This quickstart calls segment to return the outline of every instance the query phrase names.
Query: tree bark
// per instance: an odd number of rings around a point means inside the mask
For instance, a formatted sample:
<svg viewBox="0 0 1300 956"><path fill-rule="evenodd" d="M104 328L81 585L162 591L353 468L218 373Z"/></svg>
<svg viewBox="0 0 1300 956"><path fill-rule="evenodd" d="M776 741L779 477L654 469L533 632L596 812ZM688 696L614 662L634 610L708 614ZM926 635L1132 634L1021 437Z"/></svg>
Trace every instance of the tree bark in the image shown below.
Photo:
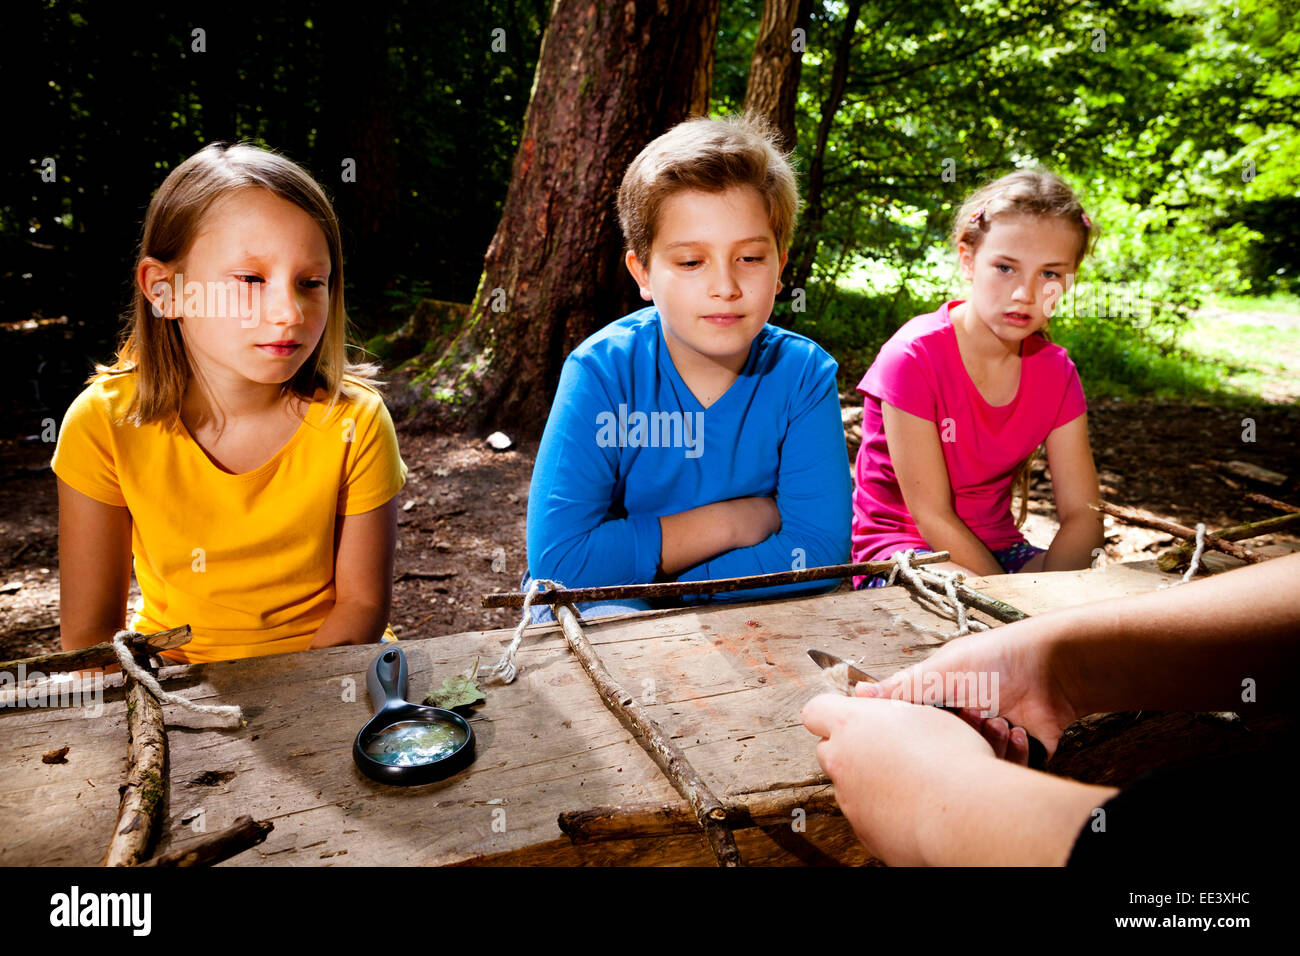
<svg viewBox="0 0 1300 956"><path fill-rule="evenodd" d="M129 736L127 749L128 771L125 783L122 787L118 815L102 865L106 867L135 866L146 858L165 816L163 809L167 796L167 740L161 703L144 685L128 677L126 683L127 720ZM137 661L144 667L143 655L137 655Z"/></svg>
<svg viewBox="0 0 1300 956"><path fill-rule="evenodd" d="M670 4L590 4L582 0L556 0L543 41L533 88L500 222L487 254L470 315L460 333L436 361L415 378L416 390L426 398L407 422L416 426L451 425L472 428L509 422L515 431L537 434L543 427L565 355L595 330L643 304L621 262L623 245L615 207L615 194L628 164L649 141L706 104L720 0L685 0Z"/></svg>
<svg viewBox="0 0 1300 956"><path fill-rule="evenodd" d="M269 821L256 821L247 815L241 815L230 827L192 843L182 850L158 856L139 865L153 867L210 867L262 843L274 828L274 824Z"/></svg>
<svg viewBox="0 0 1300 956"><path fill-rule="evenodd" d="M634 737L686 801L709 842L721 867L735 867L743 865L738 849L726 824L727 812L723 804L660 725L646 714L640 704L620 686L605 668L584 634L570 606L560 605L555 611L567 643L594 684L604 704Z"/></svg>
<svg viewBox="0 0 1300 956"><path fill-rule="evenodd" d="M766 0L751 63L744 105L745 112L762 116L769 120L778 132L784 149L792 150L796 144L795 106L802 65L802 57L812 10L812 0ZM803 30L796 50L795 29Z"/></svg>
<svg viewBox="0 0 1300 956"><path fill-rule="evenodd" d="M805 194L806 212L795 250L791 257L794 263L790 280L792 288L806 287L819 244L818 235L825 210L822 199L825 176L825 154L835 115L841 105L847 84L849 64L856 29L862 4L861 0L850 0L835 55L829 91L823 102L816 138L810 152L808 182Z"/></svg>
<svg viewBox="0 0 1300 956"><path fill-rule="evenodd" d="M63 673L93 667L103 667L118 664L118 658L111 641L73 650L57 652L4 662L0 662L0 672L20 673L20 669L28 675L25 679L29 679L33 671L39 671L45 674ZM141 636L135 640L128 641L128 646L138 653L153 653L182 646L190 642L192 637L189 625L184 625L178 628Z"/></svg>

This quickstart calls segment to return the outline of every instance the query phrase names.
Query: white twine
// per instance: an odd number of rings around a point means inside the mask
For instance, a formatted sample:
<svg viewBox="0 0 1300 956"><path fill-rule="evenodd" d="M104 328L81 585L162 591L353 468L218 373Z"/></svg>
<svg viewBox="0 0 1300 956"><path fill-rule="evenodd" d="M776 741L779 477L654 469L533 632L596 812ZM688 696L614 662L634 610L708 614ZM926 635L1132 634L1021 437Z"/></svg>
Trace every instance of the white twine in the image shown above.
<svg viewBox="0 0 1300 956"><path fill-rule="evenodd" d="M525 595L521 619L514 631L512 640L500 661L491 667L482 671L483 679L508 684L514 681L518 673L515 658L522 639L524 627L531 622L530 607L543 585L557 591L564 588L561 583L547 579L534 579Z"/></svg>
<svg viewBox="0 0 1300 956"><path fill-rule="evenodd" d="M112 644L123 670L131 677L145 686L160 702L174 704L194 713L219 717L224 727L240 727L243 723L242 709L237 705L215 705L201 704L181 696L164 691L154 676L138 664L127 644L127 640L141 636L129 630L120 630L114 636Z"/></svg>
<svg viewBox="0 0 1300 956"><path fill-rule="evenodd" d="M1205 546L1206 528L1205 523L1197 523L1196 531L1195 547L1187 570L1178 582L1167 582L1160 585L1159 589L1178 586L1189 582L1199 569L1199 563L1203 555Z"/></svg>
<svg viewBox="0 0 1300 956"><path fill-rule="evenodd" d="M911 562L916 556L915 550L910 549L894 554L893 559L894 563L886 582L887 586L893 585L900 574L912 593L933 611L957 622L956 632L948 635L910 621L904 621L914 629L945 641L977 631L989 630L989 625L969 617L957 591L957 585L965 580L965 575L958 571L945 571L922 565L914 567ZM927 582L943 588L944 594L939 594L927 587Z"/></svg>

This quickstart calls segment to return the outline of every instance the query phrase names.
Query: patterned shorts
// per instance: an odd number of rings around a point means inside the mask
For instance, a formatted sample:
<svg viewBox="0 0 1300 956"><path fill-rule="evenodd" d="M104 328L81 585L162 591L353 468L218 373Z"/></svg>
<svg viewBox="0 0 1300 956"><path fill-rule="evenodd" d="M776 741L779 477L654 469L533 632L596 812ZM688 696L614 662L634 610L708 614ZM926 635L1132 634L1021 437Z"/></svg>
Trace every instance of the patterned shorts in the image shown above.
<svg viewBox="0 0 1300 956"><path fill-rule="evenodd" d="M1045 553L1045 549L1038 548L1024 541L1022 541L1007 547L993 551L992 554L1006 573L1010 574L1019 572L1027 562L1037 555ZM886 586L887 575L874 575L865 579L857 589L877 588ZM917 548L917 555L933 553L932 549Z"/></svg>

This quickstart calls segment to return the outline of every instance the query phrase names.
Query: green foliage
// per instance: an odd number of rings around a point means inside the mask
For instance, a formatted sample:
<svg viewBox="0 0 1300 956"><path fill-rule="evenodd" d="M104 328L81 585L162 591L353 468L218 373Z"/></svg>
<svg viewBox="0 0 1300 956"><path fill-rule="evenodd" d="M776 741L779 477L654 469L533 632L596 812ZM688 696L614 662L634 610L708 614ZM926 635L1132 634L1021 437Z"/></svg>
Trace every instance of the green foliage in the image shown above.
<svg viewBox="0 0 1300 956"><path fill-rule="evenodd" d="M171 168L210 141L246 139L281 151L310 170L326 187L342 220L349 311L364 338L400 323L396 312L425 297L466 302L473 293L506 191L549 7L547 0L486 0L472 4L398 0L368 12L296 2L252 6L233 17L187 20L159 3L136 4L128 17L111 5L67 0L19 7L36 22L10 25L23 39L22 85L11 91L37 121L7 140L10 175L0 177L0 300L9 316L66 314L92 327L97 340L84 348L101 358L129 294L129 273L146 203ZM57 182L43 183L38 172L44 156L57 161ZM356 160L355 183L340 175L344 157ZM505 50L493 50L492 29L505 30ZM194 27L205 29L205 50L195 51Z"/></svg>
<svg viewBox="0 0 1300 956"><path fill-rule="evenodd" d="M1053 331L1097 381L1135 390L1202 389L1228 365L1194 365L1180 351L1189 316L1207 297L1296 295L1300 242L1300 135L1293 106L1300 95L1300 5L1294 0L939 0L927 4L864 3L853 31L844 96L831 100L834 62L847 4L814 1L796 109L797 162L807 198L793 253L815 252L801 283L806 311L782 303L775 318L830 348L851 388L894 327L958 292L945 236L958 203L981 182L1020 166L1048 165L1074 184L1103 233L1079 283L1140 288L1149 313L1062 314ZM37 22L14 26L31 58L13 97L39 119L11 142L11 175L0 179L0 297L11 316L68 314L108 341L127 295L129 266L146 200L174 164L211 140L247 138L282 150L314 171L334 198L344 225L348 308L363 339L383 358L388 338L424 300L471 301L507 189L549 8L547 0L488 0L473 4L401 0L359 17L308 4L265 5L208 25L207 52L193 52L189 24L137 6L130 17L85 0L35 6ZM722 0L715 55L713 111L741 108L764 0ZM39 163L46 155L58 161L57 182L40 183ZM357 183L340 181L341 157L357 159ZM506 30L506 50L492 50L490 31ZM598 95L603 77L584 80L584 95ZM818 195L808 196L814 167L820 170ZM459 387L446 386L439 398L456 401Z"/></svg>

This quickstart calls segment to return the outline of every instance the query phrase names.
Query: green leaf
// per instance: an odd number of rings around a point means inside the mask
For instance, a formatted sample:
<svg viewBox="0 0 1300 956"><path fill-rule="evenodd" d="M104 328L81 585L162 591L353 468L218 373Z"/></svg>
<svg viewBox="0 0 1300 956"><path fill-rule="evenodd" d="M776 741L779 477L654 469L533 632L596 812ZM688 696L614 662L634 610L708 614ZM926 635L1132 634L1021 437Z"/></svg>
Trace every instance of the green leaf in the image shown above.
<svg viewBox="0 0 1300 956"><path fill-rule="evenodd" d="M424 704L446 709L471 706L485 701L485 696L476 683L478 658L466 672L444 678L441 687L434 687L425 698Z"/></svg>

